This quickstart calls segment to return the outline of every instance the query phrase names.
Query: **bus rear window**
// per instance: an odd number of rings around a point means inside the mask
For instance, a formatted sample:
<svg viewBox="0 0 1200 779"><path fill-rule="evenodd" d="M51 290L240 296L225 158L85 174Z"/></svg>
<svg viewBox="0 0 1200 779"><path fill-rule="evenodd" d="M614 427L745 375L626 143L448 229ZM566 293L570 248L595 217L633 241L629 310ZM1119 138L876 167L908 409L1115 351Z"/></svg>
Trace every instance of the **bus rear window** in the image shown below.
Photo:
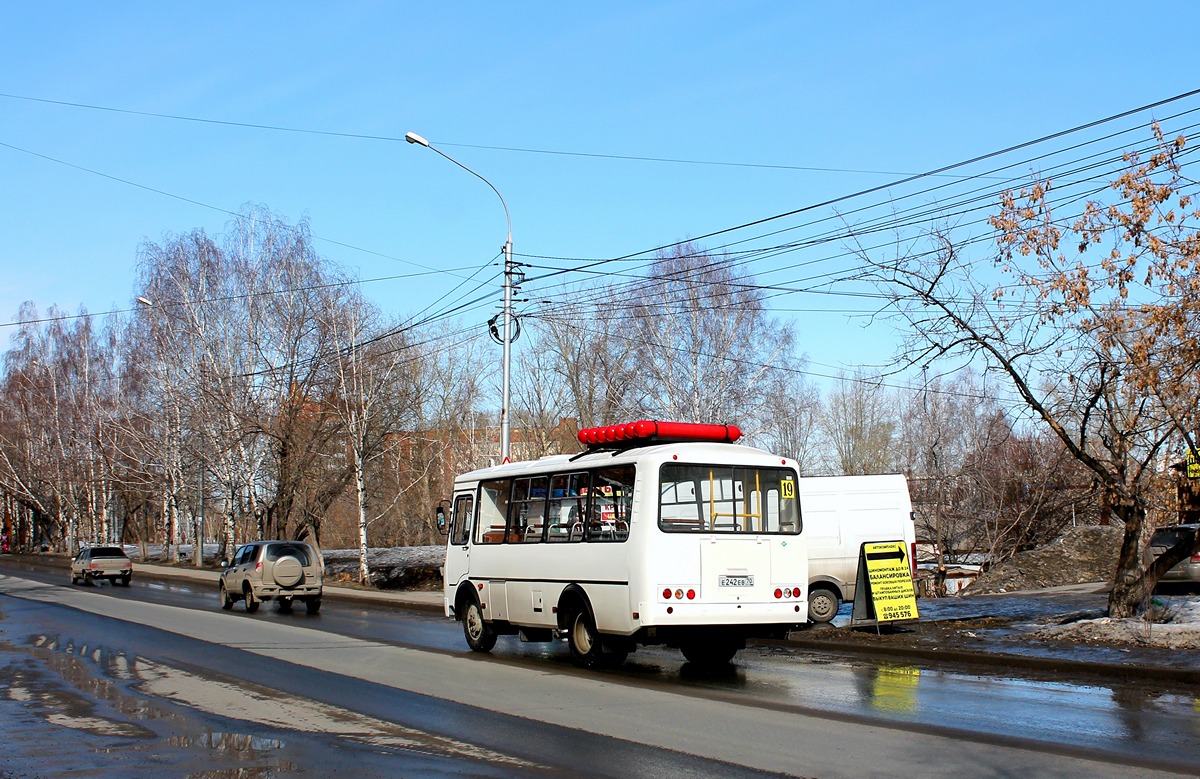
<svg viewBox="0 0 1200 779"><path fill-rule="evenodd" d="M765 468L669 463L662 466L660 474L659 526L665 532L690 532L750 534L783 533L794 534L800 532L800 514L797 495L795 471L783 468Z"/></svg>

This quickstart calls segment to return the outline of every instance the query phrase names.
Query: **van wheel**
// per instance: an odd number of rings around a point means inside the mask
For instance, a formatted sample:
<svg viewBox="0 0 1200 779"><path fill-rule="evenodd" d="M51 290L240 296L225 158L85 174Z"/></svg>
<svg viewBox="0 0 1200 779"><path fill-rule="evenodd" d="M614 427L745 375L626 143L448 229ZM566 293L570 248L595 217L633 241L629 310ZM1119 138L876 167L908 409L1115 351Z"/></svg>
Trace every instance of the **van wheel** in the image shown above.
<svg viewBox="0 0 1200 779"><path fill-rule="evenodd" d="M808 616L810 622L830 622L836 615L840 606L840 599L831 591L824 588L810 589L808 603Z"/></svg>
<svg viewBox="0 0 1200 779"><path fill-rule="evenodd" d="M480 652L489 652L495 645L497 638L494 628L485 621L478 600L472 596L467 602L462 621L466 642L473 651Z"/></svg>

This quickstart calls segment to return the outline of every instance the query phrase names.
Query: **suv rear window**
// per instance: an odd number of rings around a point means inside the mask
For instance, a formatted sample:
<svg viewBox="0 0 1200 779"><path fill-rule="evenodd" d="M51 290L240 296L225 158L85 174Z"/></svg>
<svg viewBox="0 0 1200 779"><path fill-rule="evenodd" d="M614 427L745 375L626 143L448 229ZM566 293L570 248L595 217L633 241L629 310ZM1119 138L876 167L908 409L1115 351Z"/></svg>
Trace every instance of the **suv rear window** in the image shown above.
<svg viewBox="0 0 1200 779"><path fill-rule="evenodd" d="M1185 525L1183 526L1161 528L1155 531L1150 542L1151 546L1158 547L1165 547L1169 548L1182 541L1196 531L1197 525Z"/></svg>
<svg viewBox="0 0 1200 779"><path fill-rule="evenodd" d="M302 565L307 566L311 564L309 547L305 544L273 544L268 546L265 556L265 561L277 561L280 557L289 555L296 557Z"/></svg>

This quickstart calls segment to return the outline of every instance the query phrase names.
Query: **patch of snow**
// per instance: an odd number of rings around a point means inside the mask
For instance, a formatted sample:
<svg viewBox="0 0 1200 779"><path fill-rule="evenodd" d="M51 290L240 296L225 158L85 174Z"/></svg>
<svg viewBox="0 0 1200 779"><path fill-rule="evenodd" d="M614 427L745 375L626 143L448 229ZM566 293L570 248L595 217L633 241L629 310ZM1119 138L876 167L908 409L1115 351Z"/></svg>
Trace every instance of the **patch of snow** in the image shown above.
<svg viewBox="0 0 1200 779"><path fill-rule="evenodd" d="M1149 621L1145 615L1126 619L1101 618L1080 620L1066 624L1043 628L1030 634L1030 638L1149 646L1173 649L1200 649L1200 596L1170 596L1160 595L1153 598L1150 605L1150 616L1161 621Z"/></svg>

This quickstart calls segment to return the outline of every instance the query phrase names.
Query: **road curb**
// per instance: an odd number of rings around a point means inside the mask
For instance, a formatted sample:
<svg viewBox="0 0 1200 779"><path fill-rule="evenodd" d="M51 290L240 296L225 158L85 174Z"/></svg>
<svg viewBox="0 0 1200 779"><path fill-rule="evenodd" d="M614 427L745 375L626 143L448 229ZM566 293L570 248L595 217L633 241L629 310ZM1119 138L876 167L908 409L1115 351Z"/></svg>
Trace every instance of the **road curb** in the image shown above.
<svg viewBox="0 0 1200 779"><path fill-rule="evenodd" d="M757 642L798 649L866 656L876 659L898 659L931 662L939 664L952 663L978 667L982 666L1004 671L1049 672L1060 675L1065 672L1093 675L1109 679L1169 681L1200 685L1200 669L1177 668L1163 665L1147 665L1049 657L992 651L979 651L956 647L934 648L903 646L887 646L834 639L789 638L780 640Z"/></svg>

